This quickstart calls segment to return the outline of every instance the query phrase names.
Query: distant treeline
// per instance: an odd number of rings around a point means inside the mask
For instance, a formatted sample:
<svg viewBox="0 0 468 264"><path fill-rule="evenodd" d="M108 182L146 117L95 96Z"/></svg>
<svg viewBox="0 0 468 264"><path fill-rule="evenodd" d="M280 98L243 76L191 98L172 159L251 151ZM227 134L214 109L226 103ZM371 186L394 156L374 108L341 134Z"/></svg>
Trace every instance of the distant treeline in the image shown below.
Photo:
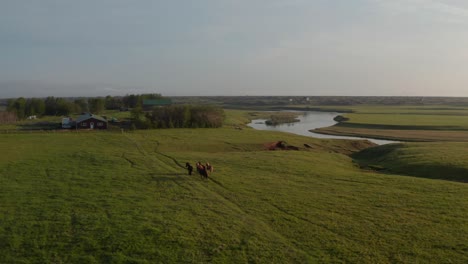
<svg viewBox="0 0 468 264"><path fill-rule="evenodd" d="M143 111L137 112L139 108L135 108L132 112L132 116L137 127L140 128L216 128L222 126L225 116L224 111L221 107L205 105L200 106L188 105L173 105L153 109L152 112L149 112L144 115L145 119L142 120Z"/></svg>
<svg viewBox="0 0 468 264"><path fill-rule="evenodd" d="M98 114L106 110L114 110L119 109L126 110L129 108L134 108L142 105L144 99L159 99L164 98L159 94L131 94L124 96L118 96L114 97L110 96L93 98L63 98L57 97L37 98L25 98L21 97L16 99L10 99L8 102L7 111L16 114L16 117L21 120L34 115L40 116L47 115L56 115L54 116L69 115L74 113L89 112Z"/></svg>
<svg viewBox="0 0 468 264"><path fill-rule="evenodd" d="M221 105L225 108L241 108L262 107L266 108L274 106L278 107L299 106L341 106L370 104L375 105L440 105L463 106L468 105L468 97L436 97L414 96L410 97L404 96L197 96L185 97L181 96L171 98L175 104L210 104Z"/></svg>

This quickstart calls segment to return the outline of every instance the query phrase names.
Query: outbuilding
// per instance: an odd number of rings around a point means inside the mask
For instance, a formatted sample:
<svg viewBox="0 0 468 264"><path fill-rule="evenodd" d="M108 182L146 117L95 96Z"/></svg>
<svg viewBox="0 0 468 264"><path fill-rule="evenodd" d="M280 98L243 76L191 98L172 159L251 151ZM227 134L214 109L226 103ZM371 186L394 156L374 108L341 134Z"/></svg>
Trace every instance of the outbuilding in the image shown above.
<svg viewBox="0 0 468 264"><path fill-rule="evenodd" d="M61 124L62 128L66 128L64 129L70 128L72 127L74 123L73 122L72 118L68 117L64 117L63 119L62 117L62 122Z"/></svg>
<svg viewBox="0 0 468 264"><path fill-rule="evenodd" d="M93 114L87 113L84 114L77 118L76 123L76 128L79 129L107 129L108 125L108 121L104 118Z"/></svg>

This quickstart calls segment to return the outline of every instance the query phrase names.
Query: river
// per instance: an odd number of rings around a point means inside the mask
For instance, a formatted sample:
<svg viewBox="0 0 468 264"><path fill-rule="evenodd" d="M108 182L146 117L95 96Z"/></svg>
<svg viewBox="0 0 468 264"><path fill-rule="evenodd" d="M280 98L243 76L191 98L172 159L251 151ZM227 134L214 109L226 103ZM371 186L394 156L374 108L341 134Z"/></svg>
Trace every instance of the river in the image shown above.
<svg viewBox="0 0 468 264"><path fill-rule="evenodd" d="M269 126L265 124L266 119L257 119L250 121L252 122L247 125L255 129L287 132L310 137L332 139L359 139L361 140L366 139L370 141L380 145L392 143L397 143L396 141L384 140L360 137L340 136L328 135L311 132L308 130L324 127L328 127L338 123L332 119L341 113L334 112L327 112L309 111L301 112L305 114L300 114L298 118L301 122L288 123L275 126Z"/></svg>

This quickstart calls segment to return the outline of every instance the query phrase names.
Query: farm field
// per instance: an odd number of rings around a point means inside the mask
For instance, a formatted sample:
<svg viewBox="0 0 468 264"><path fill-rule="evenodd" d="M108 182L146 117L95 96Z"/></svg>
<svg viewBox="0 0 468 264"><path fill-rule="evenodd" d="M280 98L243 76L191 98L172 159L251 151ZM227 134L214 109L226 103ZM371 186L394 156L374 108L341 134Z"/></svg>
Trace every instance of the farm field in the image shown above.
<svg viewBox="0 0 468 264"><path fill-rule="evenodd" d="M372 148L357 154L361 150L373 145L365 141L321 140L289 134L230 127L245 119L243 112L229 112L226 127L219 129L175 129L139 131L122 133L114 132L19 133L5 134L0 137L0 252L2 263L180 263L188 262L239 263L316 263L321 262L385 263L466 263L468 259L468 188L465 184L468 164L462 156L455 160L441 160L440 155L456 157L466 145L431 145L397 144L389 149ZM211 162L216 169L209 180L203 180L197 175L188 176L183 164L196 161ZM427 163L436 162L450 181L427 178L437 178L421 169ZM266 150L265 145L280 140L299 147L298 151ZM429 153L420 165L408 156L397 159L392 152L402 148L409 156ZM369 170L366 165L385 166L385 174ZM380 151L387 155L388 161L371 159Z"/></svg>
<svg viewBox="0 0 468 264"><path fill-rule="evenodd" d="M342 115L348 119L330 127L315 129L314 132L326 134L371 137L383 139L387 139L407 141L468 141L468 108L456 106L352 106L343 110L353 111Z"/></svg>

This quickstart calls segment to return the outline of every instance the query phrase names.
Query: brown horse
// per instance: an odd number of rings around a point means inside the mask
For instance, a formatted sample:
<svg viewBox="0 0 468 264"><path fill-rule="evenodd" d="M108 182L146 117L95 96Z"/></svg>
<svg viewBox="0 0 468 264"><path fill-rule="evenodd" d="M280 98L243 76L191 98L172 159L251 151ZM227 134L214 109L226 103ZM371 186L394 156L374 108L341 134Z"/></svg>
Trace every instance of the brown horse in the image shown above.
<svg viewBox="0 0 468 264"><path fill-rule="evenodd" d="M207 162L206 165L206 170L210 173L212 173L214 169L212 165L211 164Z"/></svg>
<svg viewBox="0 0 468 264"><path fill-rule="evenodd" d="M207 179L208 177L208 173L205 166L200 162L199 161L196 165L198 173L200 174L202 179L204 178Z"/></svg>

